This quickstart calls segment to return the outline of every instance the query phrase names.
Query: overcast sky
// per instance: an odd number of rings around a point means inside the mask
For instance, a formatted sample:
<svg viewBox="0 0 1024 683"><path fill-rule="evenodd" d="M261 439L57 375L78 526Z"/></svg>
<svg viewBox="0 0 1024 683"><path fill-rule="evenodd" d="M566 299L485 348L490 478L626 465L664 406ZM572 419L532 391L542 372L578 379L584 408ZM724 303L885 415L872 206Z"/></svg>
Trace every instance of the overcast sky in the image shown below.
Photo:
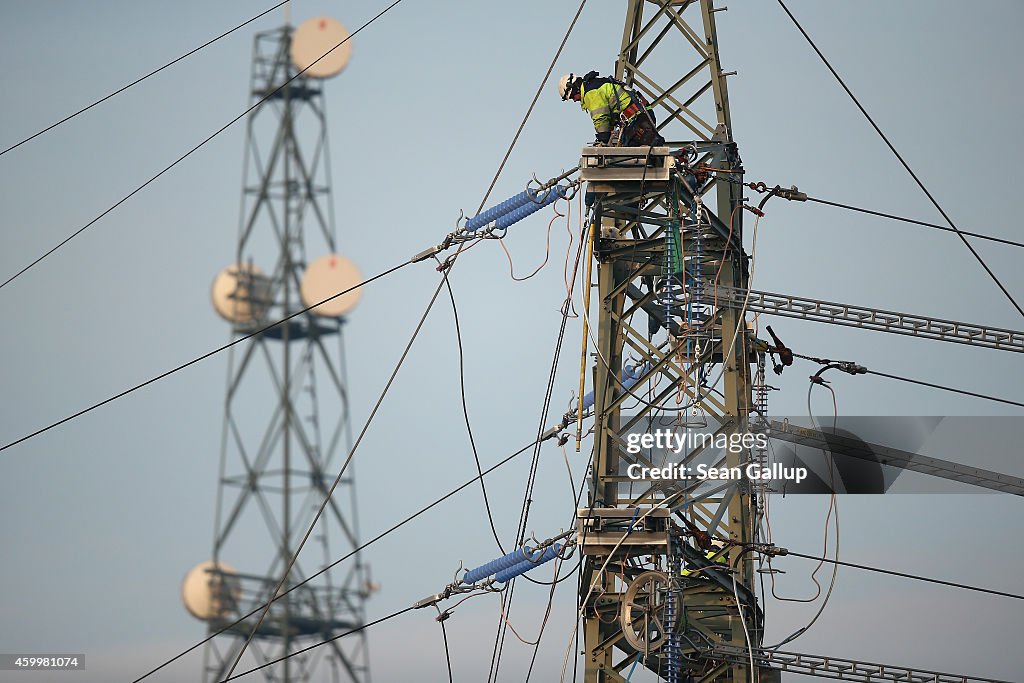
<svg viewBox="0 0 1024 683"><path fill-rule="evenodd" d="M180 606L180 583L188 569L210 557L227 358L221 354L0 454L0 652L79 652L87 655L87 671L57 675L3 672L4 681L130 681L204 637L205 628ZM460 213L475 211L578 3L508 3L406 0L355 38L349 69L326 84L340 249L370 276L442 239ZM230 331L209 305L209 283L235 255L244 139L240 122L0 292L1 444L20 437L225 343ZM1019 38L1024 8L1018 1L792 2L788 4L949 215L964 229L1018 240L1024 68ZM282 24L280 10L0 159L0 282L73 232L249 106L252 34ZM727 71L735 136L749 179L799 187L813 196L937 222L938 215L773 1L747 1L717 15L722 65ZM0 148L7 146L271 6L272 1L0 1ZM759 227L754 288L1020 330L1024 322L954 235L823 207L772 200ZM842 569L827 609L791 650L1013 680L1024 670L1019 631L1022 602ZM556 221L549 265L528 283L513 282L498 244L483 244L462 258L452 277L466 349L467 391L477 441L485 467L530 442L535 432L558 324L567 229ZM374 535L475 475L458 399L458 363L450 305L441 299L355 458L364 539ZM1017 593L1024 563L1020 500L1010 496L965 494L841 499L841 559ZM1020 401L1024 367L1016 354L780 319L772 326L798 353L854 360L873 369ZM475 487L369 548L365 556L382 588L367 605L370 620L390 613L444 587L461 561L473 567L498 555ZM354 425L362 426L438 280L434 268L422 263L368 286L346 329ZM593 130L578 106L559 103L549 83L488 204L518 193L533 173L544 179L573 166ZM1019 408L866 376L832 376L842 415L1022 415ZM439 628L427 612L412 612L369 630L373 676L378 680L447 681ZM590 2L554 72L610 71L619 47L625 2ZM464 604L447 623L457 681L482 680L490 657L497 600L487 597ZM562 454L551 443L544 446L530 528L543 538L564 529L572 515ZM791 497L772 506L774 541L803 553L820 552L826 499ZM572 628L575 596L569 580L557 593L533 680L555 680ZM498 531L511 543L529 465L524 458L494 474L490 489ZM519 276L543 261L548 210L510 229L508 243ZM804 415L811 365L799 364L772 382L771 413ZM1024 301L1021 249L978 241L976 248L1014 296ZM328 13L355 29L385 5L295 0L294 21ZM809 621L818 607L768 599L768 642L776 642ZM578 321L571 321L553 400L554 415L567 406L577 382ZM518 589L513 623L527 640L536 637L547 593ZM779 595L814 595L806 560L780 560ZM937 456L1007 470L1005 455L983 439ZM500 680L521 680L531 648L508 642ZM151 679L175 683L199 679L200 662L187 657ZM824 393L816 393L815 412L832 408ZM577 478L587 462L569 449Z"/></svg>

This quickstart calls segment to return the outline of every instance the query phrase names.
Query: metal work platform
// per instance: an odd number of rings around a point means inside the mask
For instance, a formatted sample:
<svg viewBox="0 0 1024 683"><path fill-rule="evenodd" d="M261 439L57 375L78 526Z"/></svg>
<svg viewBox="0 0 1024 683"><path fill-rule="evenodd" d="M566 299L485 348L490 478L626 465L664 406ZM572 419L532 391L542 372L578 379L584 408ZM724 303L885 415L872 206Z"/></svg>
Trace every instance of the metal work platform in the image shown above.
<svg viewBox="0 0 1024 683"><path fill-rule="evenodd" d="M635 554L640 550L648 549L652 552L664 553L668 545L668 530L671 511L667 508L582 508L577 511L577 532L580 546L584 554L589 555L608 556L628 549L628 554Z"/></svg>
<svg viewBox="0 0 1024 683"><path fill-rule="evenodd" d="M589 146L583 148L580 163L580 179L589 182L631 181L668 181L674 162L669 147L627 147Z"/></svg>

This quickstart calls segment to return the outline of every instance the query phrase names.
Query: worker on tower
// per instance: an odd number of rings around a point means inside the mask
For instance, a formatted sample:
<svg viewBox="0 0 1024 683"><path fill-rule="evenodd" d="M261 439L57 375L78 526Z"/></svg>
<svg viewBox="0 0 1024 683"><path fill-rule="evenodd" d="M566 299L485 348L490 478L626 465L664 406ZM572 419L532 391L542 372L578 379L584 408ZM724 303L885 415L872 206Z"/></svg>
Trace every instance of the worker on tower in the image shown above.
<svg viewBox="0 0 1024 683"><path fill-rule="evenodd" d="M707 578L702 572L706 569L714 567L716 564L723 565L728 565L727 545L718 539L711 539L711 547L706 550L705 557L708 563L705 567L696 566L691 562L684 561L680 574L683 577L696 577Z"/></svg>
<svg viewBox="0 0 1024 683"><path fill-rule="evenodd" d="M629 89L622 83L611 78L602 77L594 70L581 77L571 73L564 76L558 82L559 95L563 101L572 100L580 103L580 107L591 114L596 133L596 145L653 146L664 144L664 139L657 133L655 116L645 99L638 92Z"/></svg>

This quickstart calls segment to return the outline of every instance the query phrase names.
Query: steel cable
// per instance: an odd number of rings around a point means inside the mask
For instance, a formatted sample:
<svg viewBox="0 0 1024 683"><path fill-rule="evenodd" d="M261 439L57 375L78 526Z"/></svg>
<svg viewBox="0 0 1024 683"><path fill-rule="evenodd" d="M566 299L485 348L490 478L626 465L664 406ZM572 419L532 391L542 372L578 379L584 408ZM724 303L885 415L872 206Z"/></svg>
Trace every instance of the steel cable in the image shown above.
<svg viewBox="0 0 1024 683"><path fill-rule="evenodd" d="M407 261L376 275L311 306L299 310L273 323L263 327L154 377L84 409L0 447L1 452L72 420L167 377L177 372L248 340L258 336L300 315L307 313L312 309L394 272L411 263Z"/></svg>
<svg viewBox="0 0 1024 683"><path fill-rule="evenodd" d="M256 102L163 169L90 221L0 284L0 290L9 284L117 208L216 137L289 85L307 70L378 19L403 0L394 0L391 4L309 65L286 80L279 86L266 94Z"/></svg>
<svg viewBox="0 0 1024 683"><path fill-rule="evenodd" d="M322 569L280 593L275 600L295 590L321 575L385 537L473 484L480 476L472 478L443 496L412 514ZM240 624L250 617L256 614L270 603L266 603L258 606L251 611L202 640L133 681L131 683L138 683L216 637ZM531 442L484 471L481 476L489 474L530 449L535 444Z"/></svg>
<svg viewBox="0 0 1024 683"><path fill-rule="evenodd" d="M21 146L106 101L177 63L253 22L287 3L290 0L283 0L268 9L171 61L125 85L111 93L103 97L12 145L0 151L1 156Z"/></svg>
<svg viewBox="0 0 1024 683"><path fill-rule="evenodd" d="M857 107L920 188L978 262L984 269L1017 311L1024 317L1024 310L1017 302L947 214L876 123L804 29L782 0L777 0L783 9L812 48Z"/></svg>

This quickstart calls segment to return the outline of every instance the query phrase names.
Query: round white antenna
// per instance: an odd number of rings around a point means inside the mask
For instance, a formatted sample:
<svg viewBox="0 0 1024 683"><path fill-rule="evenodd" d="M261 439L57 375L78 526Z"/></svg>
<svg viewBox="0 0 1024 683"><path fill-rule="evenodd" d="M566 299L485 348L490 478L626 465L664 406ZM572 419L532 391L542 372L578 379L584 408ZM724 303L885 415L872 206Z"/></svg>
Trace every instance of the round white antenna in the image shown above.
<svg viewBox="0 0 1024 683"><path fill-rule="evenodd" d="M252 323L261 320L265 315L270 303L270 281L260 269L250 264L236 264L227 267L216 276L211 289L211 297L214 309L225 320L235 323Z"/></svg>
<svg viewBox="0 0 1024 683"><path fill-rule="evenodd" d="M301 71L305 69L303 75L314 78L327 78L338 74L345 68L351 56L352 49L350 40L346 40L350 35L345 26L335 19L327 17L316 17L301 24L293 34L290 49L290 56L295 67Z"/></svg>
<svg viewBox="0 0 1024 683"><path fill-rule="evenodd" d="M185 608L194 617L201 620L222 619L238 612L238 602L241 597L240 582L234 569L227 564L209 561L198 564L186 575L182 587L182 597Z"/></svg>
<svg viewBox="0 0 1024 683"><path fill-rule="evenodd" d="M351 260L336 254L328 254L313 262L306 268L301 285L301 295L304 305L312 306L359 284L362 280L362 274ZM361 298L362 288L357 288L312 309L313 314L324 317L338 317L344 315L354 308Z"/></svg>

